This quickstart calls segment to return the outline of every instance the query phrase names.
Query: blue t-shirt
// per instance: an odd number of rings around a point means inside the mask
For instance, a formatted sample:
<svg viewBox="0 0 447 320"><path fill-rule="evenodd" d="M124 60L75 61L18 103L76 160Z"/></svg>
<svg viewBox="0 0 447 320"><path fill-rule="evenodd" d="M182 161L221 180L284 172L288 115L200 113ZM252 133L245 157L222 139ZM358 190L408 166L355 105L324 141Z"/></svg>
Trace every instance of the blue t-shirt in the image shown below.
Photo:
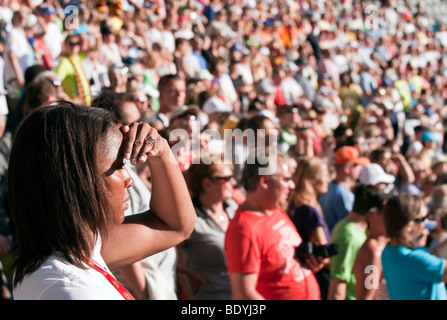
<svg viewBox="0 0 447 320"><path fill-rule="evenodd" d="M336 223L346 216L352 209L354 201L354 196L353 192L348 189L344 186L334 181L329 184L327 193L325 193L320 195L319 200L327 226L330 232L331 232Z"/></svg>
<svg viewBox="0 0 447 320"><path fill-rule="evenodd" d="M383 273L385 277L387 284L389 296L391 300L447 300L446 285L441 281L444 271L445 260L431 254L422 248L412 249L402 246L395 246L387 245L383 251L382 256Z"/></svg>

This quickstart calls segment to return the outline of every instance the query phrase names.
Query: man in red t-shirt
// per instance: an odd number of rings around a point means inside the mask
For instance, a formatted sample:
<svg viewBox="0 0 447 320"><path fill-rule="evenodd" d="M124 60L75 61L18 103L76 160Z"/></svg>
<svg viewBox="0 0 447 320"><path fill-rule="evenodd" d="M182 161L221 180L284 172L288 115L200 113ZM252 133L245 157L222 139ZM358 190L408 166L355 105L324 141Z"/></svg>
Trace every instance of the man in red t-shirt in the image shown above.
<svg viewBox="0 0 447 320"><path fill-rule="evenodd" d="M287 199L289 191L294 188L290 170L285 159L276 155L276 169L274 173L269 175L261 175L259 170L265 167L258 164L246 164L242 176L242 182L247 192L246 200L240 207L235 216L230 222L225 239L225 250L233 295L234 299L305 300L320 300L320 293L318 284L312 272L301 264L295 257L295 248L301 243L301 239L294 226L285 212L281 208Z"/></svg>

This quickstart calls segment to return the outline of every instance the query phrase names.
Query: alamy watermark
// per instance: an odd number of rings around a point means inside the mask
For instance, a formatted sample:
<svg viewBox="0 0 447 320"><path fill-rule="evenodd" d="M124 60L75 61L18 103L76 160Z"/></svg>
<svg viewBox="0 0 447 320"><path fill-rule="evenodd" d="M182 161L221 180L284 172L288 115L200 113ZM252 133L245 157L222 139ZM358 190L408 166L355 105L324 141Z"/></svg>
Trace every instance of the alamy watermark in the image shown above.
<svg viewBox="0 0 447 320"><path fill-rule="evenodd" d="M365 278L364 282L365 288L369 290L374 289L379 289L380 279L381 274L379 269L377 266L373 265L369 265L365 267L365 269L364 273L369 275Z"/></svg>
<svg viewBox="0 0 447 320"><path fill-rule="evenodd" d="M379 28L379 9L377 6L373 5L369 5L365 8L364 12L365 16L365 28L369 29L370 30L378 30Z"/></svg>
<svg viewBox="0 0 447 320"><path fill-rule="evenodd" d="M77 6L73 5L68 5L64 10L65 16L66 14L64 21L64 26L66 30L74 30L78 29L80 25L79 16L79 9Z"/></svg>
<svg viewBox="0 0 447 320"><path fill-rule="evenodd" d="M236 165L253 164L257 163L261 165L259 172L260 175L272 175L276 173L277 169L278 144L277 141L278 133L276 129L270 130L267 133L265 129L246 129L243 131L240 129L224 129L223 136L218 130L212 129L206 129L202 131L200 121L192 120L191 133L184 129L175 129L171 131L168 140L172 145L171 150L177 159L188 149L194 156L191 163L196 164L202 162L206 164L232 163ZM201 145L201 136L209 136L209 142Z"/></svg>

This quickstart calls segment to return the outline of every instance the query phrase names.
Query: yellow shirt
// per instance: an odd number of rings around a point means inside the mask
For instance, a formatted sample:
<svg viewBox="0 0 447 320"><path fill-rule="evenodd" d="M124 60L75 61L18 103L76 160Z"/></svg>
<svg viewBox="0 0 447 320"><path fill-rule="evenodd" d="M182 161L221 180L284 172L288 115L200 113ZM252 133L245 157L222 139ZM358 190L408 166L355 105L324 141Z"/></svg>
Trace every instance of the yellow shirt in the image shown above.
<svg viewBox="0 0 447 320"><path fill-rule="evenodd" d="M82 61L79 55L77 55L70 58L66 56L62 57L55 71L61 79L64 90L68 96L72 99L81 98L78 86L76 74L76 70L78 70L78 74L79 80L84 92L84 101L82 101L85 105L90 106L92 101L92 98L90 90L90 85L85 75L81 62Z"/></svg>

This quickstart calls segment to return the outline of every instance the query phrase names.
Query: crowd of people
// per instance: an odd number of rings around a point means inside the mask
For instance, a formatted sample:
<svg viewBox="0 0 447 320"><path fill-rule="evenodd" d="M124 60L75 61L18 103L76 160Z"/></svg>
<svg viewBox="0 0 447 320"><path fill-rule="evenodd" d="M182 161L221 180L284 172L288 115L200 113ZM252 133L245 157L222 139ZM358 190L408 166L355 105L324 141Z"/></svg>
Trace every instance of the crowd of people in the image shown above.
<svg viewBox="0 0 447 320"><path fill-rule="evenodd" d="M194 207L197 220L191 234L144 250L151 255L136 254L129 260L108 254L112 241L104 241L103 261L135 299L362 299L446 299L445 243L447 232L447 136L444 127L447 117L447 26L430 20L422 3L410 8L404 1L310 0L289 1L215 0L70 0L19 1L3 0L0 4L0 256L3 265L1 281L3 298L14 299L14 286L18 296L26 298L27 285L20 284L28 273L12 249L18 244L24 246L20 201L12 172L18 173L24 163L11 164L17 133L32 113L46 119L52 114L40 110L48 105L71 103L109 112L120 127L145 129L148 123L164 158L168 153L160 141L165 139L184 179L192 202L183 202L186 211ZM130 199L125 211L126 219L136 222L142 212L153 209L161 220L166 218L159 203L170 200L168 186L173 188L171 195L184 195L171 179L163 187L160 179L159 164L152 153L142 154L126 154L124 167L133 183L126 183ZM54 247L75 262L83 259L66 246ZM149 236L162 241L164 234L153 225ZM169 227L184 235L188 227L169 222ZM94 249L93 241L77 249ZM183 198L170 204L176 211ZM15 280L13 266L22 267ZM415 265L403 273L401 266ZM58 290L42 297L54 298Z"/></svg>

